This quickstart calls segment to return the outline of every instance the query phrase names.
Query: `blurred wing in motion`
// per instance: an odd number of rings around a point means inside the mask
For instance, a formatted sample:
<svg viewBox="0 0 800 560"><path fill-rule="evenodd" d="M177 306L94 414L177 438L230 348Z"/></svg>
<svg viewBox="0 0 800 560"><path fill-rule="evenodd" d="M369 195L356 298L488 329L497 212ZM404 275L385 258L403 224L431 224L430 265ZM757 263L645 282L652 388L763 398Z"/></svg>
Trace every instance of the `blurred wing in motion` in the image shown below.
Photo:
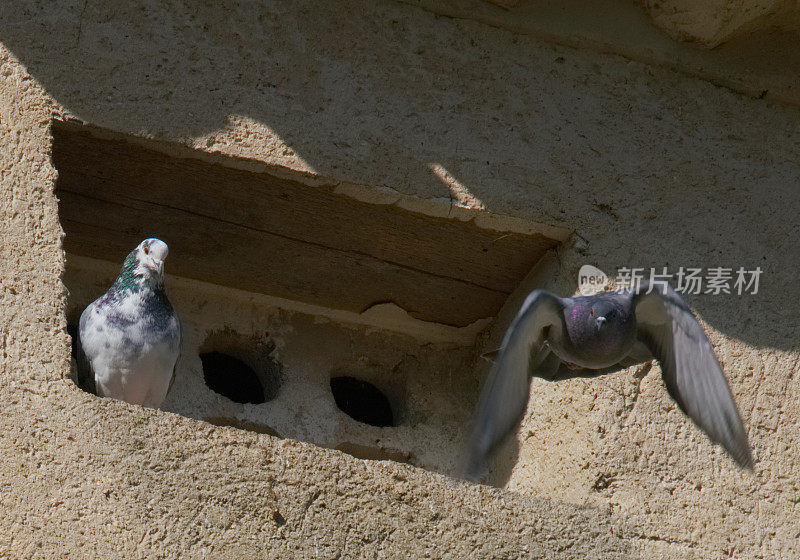
<svg viewBox="0 0 800 560"><path fill-rule="evenodd" d="M564 324L561 316L562 304L560 298L541 290L536 290L527 297L519 312L505 334L502 346L486 380L478 405L471 436L466 476L474 481L483 468L488 455L507 434L514 429L524 413L529 395L529 379L532 369L558 367L560 361L543 346L549 327Z"/></svg>
<svg viewBox="0 0 800 560"><path fill-rule="evenodd" d="M679 406L708 436L712 441L721 445L741 467L752 470L753 462L745 430L730 389L712 346L699 323L681 297L668 286L664 290L655 288L647 295L649 285L645 283L631 293L636 315L640 339L660 362L663 379L671 396Z"/></svg>

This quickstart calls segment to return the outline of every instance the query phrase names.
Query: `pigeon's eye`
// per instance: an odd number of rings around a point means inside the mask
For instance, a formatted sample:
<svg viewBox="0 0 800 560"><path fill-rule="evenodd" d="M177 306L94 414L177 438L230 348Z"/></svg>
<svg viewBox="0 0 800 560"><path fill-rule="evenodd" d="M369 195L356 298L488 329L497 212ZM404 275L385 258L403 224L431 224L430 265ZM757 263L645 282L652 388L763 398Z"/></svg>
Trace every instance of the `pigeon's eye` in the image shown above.
<svg viewBox="0 0 800 560"><path fill-rule="evenodd" d="M149 248L144 246L143 251L146 255L149 254Z"/></svg>
<svg viewBox="0 0 800 560"><path fill-rule="evenodd" d="M594 316L594 312L592 308L590 311L590 315L593 316Z"/></svg>

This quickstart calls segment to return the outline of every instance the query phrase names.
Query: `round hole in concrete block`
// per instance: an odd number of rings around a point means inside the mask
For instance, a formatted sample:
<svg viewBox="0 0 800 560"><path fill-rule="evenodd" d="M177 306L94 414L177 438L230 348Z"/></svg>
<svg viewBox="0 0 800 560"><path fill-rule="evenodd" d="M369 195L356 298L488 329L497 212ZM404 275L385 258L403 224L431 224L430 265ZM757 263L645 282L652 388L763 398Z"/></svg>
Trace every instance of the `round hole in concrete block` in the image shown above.
<svg viewBox="0 0 800 560"><path fill-rule="evenodd" d="M265 402L264 389L255 371L249 366L239 359L224 353L216 351L200 354L203 370L203 374L206 385L215 392L224 396L238 403L260 404Z"/></svg>
<svg viewBox="0 0 800 560"><path fill-rule="evenodd" d="M206 385L215 392L239 403L259 404L270 401L277 396L280 386L280 364L271 356L274 346L267 337L241 335L228 329L209 334L199 351L203 369L203 377Z"/></svg>
<svg viewBox="0 0 800 560"><path fill-rule="evenodd" d="M379 389L371 383L348 376L331 377L330 385L336 405L342 411L355 420L370 425L380 427L394 426L395 424L392 408L388 397Z"/></svg>

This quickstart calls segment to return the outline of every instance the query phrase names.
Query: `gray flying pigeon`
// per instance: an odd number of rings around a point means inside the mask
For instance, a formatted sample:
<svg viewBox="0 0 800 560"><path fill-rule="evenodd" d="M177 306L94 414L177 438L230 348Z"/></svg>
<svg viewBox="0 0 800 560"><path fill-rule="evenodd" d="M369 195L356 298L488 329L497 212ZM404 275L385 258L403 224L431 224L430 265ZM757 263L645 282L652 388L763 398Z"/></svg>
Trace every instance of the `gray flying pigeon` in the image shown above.
<svg viewBox="0 0 800 560"><path fill-rule="evenodd" d="M125 259L121 272L109 290L85 309L80 317L77 345L77 376L80 387L95 388L96 394L157 409L162 404L170 386L179 352L181 333L179 320L164 291L164 261L168 253L168 246L159 239L145 239Z"/></svg>
<svg viewBox="0 0 800 560"><path fill-rule="evenodd" d="M563 299L543 290L535 290L527 298L505 334L502 347L486 381L478 406L470 442L467 477L476 480L492 450L520 422L528 400L530 375L553 381L577 377L597 377L655 357L660 362L663 378L669 393L683 411L716 443L721 444L741 467L752 469L752 458L745 431L731 392L711 345L702 328L681 297L668 285L657 287L645 282L634 289Z"/></svg>

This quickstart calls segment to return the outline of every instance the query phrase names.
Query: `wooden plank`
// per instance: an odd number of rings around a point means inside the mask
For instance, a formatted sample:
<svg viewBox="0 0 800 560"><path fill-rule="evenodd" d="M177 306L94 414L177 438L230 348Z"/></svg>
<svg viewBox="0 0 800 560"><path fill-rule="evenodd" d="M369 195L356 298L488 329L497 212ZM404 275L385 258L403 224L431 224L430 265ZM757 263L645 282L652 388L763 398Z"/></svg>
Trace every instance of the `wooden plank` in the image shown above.
<svg viewBox="0 0 800 560"><path fill-rule="evenodd" d="M310 185L265 173L256 173L189 158L178 158L122 140L99 139L73 124L54 126L53 162L60 173L57 188L66 249L76 254L121 262L127 252L145 237L161 237L172 247L167 270L178 275L359 313L376 303L391 301L418 318L461 327L495 314L509 294L546 251L558 243L544 236L487 230L462 220L437 218L388 205L370 204L334 193L332 187Z"/></svg>
<svg viewBox="0 0 800 560"><path fill-rule="evenodd" d="M324 248L145 202L127 204L79 195L66 190L59 192L61 222L66 232L65 248L68 252L122 263L126 254L144 238L154 236L164 239L171 247L167 266L170 273L186 277L360 313L377 302L392 301L418 318L452 325L465 326L479 319L493 315L506 298L506 294L452 279L400 267L372 257Z"/></svg>
<svg viewBox="0 0 800 560"><path fill-rule="evenodd" d="M54 162L60 171L81 174L81 179L70 184L75 191L91 195L102 178L104 191L122 199L145 200L323 246L368 255L404 266L466 281L509 293L546 251L557 244L547 237L490 231L456 219L442 219L412 212L394 206L369 204L336 194L326 187L313 187L263 173L254 173L196 160L176 158L126 142L97 139L86 133L55 131Z"/></svg>

